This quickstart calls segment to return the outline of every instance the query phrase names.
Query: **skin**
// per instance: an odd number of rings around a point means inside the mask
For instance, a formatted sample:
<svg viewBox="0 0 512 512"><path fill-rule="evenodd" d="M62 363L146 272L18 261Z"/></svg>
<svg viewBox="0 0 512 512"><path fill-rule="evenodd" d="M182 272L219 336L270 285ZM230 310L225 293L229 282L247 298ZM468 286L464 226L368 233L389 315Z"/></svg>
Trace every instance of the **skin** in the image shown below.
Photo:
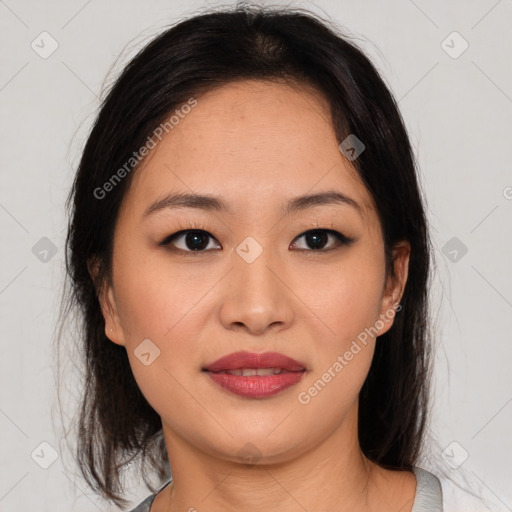
<svg viewBox="0 0 512 512"><path fill-rule="evenodd" d="M175 483L156 496L151 512L186 510L231 511L411 511L417 482L412 472L384 470L364 457L357 438L358 395L368 373L374 351L375 337L306 405L298 402L298 394L309 389L350 347L359 334L382 319L380 335L390 328L394 319L384 316L400 299L406 282L410 248L406 242L395 247L396 281L386 277L382 229L371 197L349 161L339 151L326 100L314 89L260 81L247 81L226 85L199 97L197 106L160 142L136 173L122 205L115 231L112 282L103 288L100 299L109 339L126 348L135 378L144 396L160 416ZM219 388L201 369L218 358L241 349L256 352L277 351L304 363L308 370L300 383L273 397L259 400L239 397ZM219 195L232 209L228 212L184 208L160 210L144 218L145 209L171 191ZM346 205L321 205L283 215L282 206L292 197L334 189L356 200L362 210ZM183 236L165 248L157 246L166 236L184 229L201 229L209 233L203 253L193 252ZM348 247L329 235L323 249L314 249L302 234L312 229L333 229L357 240ZM147 367L133 353L145 338L159 348L160 355ZM250 264L235 250L250 235L264 251ZM250 465L237 454L251 442L260 458Z"/></svg>

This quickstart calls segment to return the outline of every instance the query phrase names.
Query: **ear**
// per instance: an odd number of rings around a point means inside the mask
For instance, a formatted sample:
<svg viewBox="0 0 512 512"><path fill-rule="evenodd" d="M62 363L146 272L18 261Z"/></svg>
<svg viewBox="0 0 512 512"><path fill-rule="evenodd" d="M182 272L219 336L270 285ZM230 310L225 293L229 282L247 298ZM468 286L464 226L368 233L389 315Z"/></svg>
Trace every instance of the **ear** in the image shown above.
<svg viewBox="0 0 512 512"><path fill-rule="evenodd" d="M378 337L390 329L393 324L395 313L402 308L399 304L403 294L407 280L410 254L410 244L406 241L401 241L395 245L392 252L395 277L388 276L382 296L379 319L376 323L379 327Z"/></svg>
<svg viewBox="0 0 512 512"><path fill-rule="evenodd" d="M95 286L98 299L105 322L105 335L113 342L119 345L125 346L124 333L120 322L112 284L107 279L103 282L98 282L100 263L97 258L91 257L87 262L88 270Z"/></svg>

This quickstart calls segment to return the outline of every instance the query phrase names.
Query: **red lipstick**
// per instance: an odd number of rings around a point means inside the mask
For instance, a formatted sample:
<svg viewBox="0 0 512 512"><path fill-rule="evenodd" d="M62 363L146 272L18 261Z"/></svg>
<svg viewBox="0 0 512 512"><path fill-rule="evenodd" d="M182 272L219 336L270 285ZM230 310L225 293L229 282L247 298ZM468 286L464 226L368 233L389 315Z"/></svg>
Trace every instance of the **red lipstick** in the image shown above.
<svg viewBox="0 0 512 512"><path fill-rule="evenodd" d="M203 369L215 383L224 389L239 396L256 399L267 398L287 389L300 381L305 373L305 365L282 354L273 352L260 353L252 353L243 351L230 354L219 359L210 364Z"/></svg>

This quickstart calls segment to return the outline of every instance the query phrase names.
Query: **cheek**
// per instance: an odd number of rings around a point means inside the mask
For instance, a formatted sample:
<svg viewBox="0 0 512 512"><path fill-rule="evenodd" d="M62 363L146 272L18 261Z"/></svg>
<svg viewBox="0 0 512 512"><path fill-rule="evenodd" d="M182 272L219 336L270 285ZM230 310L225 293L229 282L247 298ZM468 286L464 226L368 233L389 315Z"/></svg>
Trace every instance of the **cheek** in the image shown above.
<svg viewBox="0 0 512 512"><path fill-rule="evenodd" d="M171 392L179 401L182 391L179 384L188 380L190 372L196 370L198 350L194 340L199 339L198 333L203 322L199 316L206 301L201 299L212 285L208 285L208 275L196 266L197 270L184 272L179 266L169 264L164 258L146 258L142 260L135 255L119 263L115 287L117 308L125 339L126 348L134 376L142 392L153 407L161 407ZM186 399L179 406L187 408ZM152 361L149 365L144 365L144 359ZM140 356L149 352L149 357Z"/></svg>
<svg viewBox="0 0 512 512"><path fill-rule="evenodd" d="M313 350L315 363L309 378L298 391L297 402L304 407L303 412L310 418L322 416L324 423L322 427L327 431L336 427L358 399L358 396L370 369L375 349L375 331L372 331L377 317L380 294L380 280L378 272L360 274L352 272L343 275L339 274L337 279L331 278L329 291L322 296L323 312L322 321L329 327L323 330L326 336L313 335L317 341Z"/></svg>
<svg viewBox="0 0 512 512"><path fill-rule="evenodd" d="M337 271L336 266L325 268L325 272L315 272L315 285L310 281L304 289L305 297L313 304L320 317L328 328L329 337L341 348L348 342L375 323L379 314L384 275L384 262L373 255L365 257L360 251L343 261Z"/></svg>
<svg viewBox="0 0 512 512"><path fill-rule="evenodd" d="M353 339L370 327L376 322L380 304L380 280L374 280L365 275L361 280L353 275L348 283L343 286L337 296L331 298L331 316L333 324L333 330L341 335L343 341L347 341L347 337Z"/></svg>
<svg viewBox="0 0 512 512"><path fill-rule="evenodd" d="M329 401L334 400L339 406L334 415L344 410L342 403L347 405L355 400L370 368L375 346L375 324L379 317L384 267L384 262L372 255L365 259L360 252L356 257L345 260L339 271L329 270L329 276L317 275L318 290L323 291L308 296L314 298L318 314L324 325L322 329L325 336L319 336L313 332L311 338L317 340L314 351L316 363L308 384L315 383L314 388L304 389L310 398L318 396L315 407L328 407Z"/></svg>
<svg viewBox="0 0 512 512"><path fill-rule="evenodd" d="M123 270L119 272L116 285L118 310L121 322L127 336L126 345L137 343L138 339L151 338L165 342L176 329L183 329L194 315L195 306L204 294L206 288L205 283L207 278L200 269L184 272L182 267L173 265L161 257L158 258L147 258L144 262L134 258L125 262Z"/></svg>
<svg viewBox="0 0 512 512"><path fill-rule="evenodd" d="M187 392L189 375L197 363L197 353L192 346L197 333L192 332L193 305L197 302L198 293L194 295L188 287L188 297L184 297L174 279L162 279L159 269L149 265L140 268L138 273L125 277L119 287L119 315L125 337L125 345L134 377L142 393L150 405L161 415L168 411L170 403L185 416L198 414ZM172 414L166 421L173 425L175 419Z"/></svg>

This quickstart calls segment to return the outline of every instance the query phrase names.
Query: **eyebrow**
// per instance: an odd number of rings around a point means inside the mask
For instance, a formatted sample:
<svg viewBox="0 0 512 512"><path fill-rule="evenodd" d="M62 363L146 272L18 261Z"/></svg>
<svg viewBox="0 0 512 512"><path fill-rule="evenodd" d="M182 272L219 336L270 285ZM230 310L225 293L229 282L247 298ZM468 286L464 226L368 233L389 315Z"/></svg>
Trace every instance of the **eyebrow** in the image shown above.
<svg viewBox="0 0 512 512"><path fill-rule="evenodd" d="M212 195L201 195L185 193L172 193L158 200L149 206L144 212L143 217L146 217L154 213L165 209L186 208L193 208L207 211L232 212L231 208L220 197ZM286 214L307 209L321 205L341 205L353 207L362 215L362 209L358 202L346 195L337 191L327 191L325 192L305 195L293 198L287 203L284 210Z"/></svg>

